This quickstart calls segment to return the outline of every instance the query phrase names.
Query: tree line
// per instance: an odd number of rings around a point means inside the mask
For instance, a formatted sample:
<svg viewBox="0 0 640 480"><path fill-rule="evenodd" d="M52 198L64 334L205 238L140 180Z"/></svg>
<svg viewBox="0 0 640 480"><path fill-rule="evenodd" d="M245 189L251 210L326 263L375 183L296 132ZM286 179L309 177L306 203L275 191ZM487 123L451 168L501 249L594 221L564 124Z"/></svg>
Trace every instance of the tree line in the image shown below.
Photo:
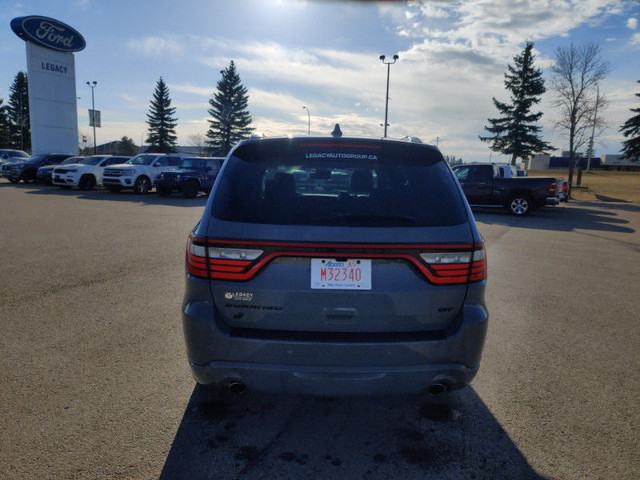
<svg viewBox="0 0 640 480"><path fill-rule="evenodd" d="M233 61L231 61L228 67L221 71L221 77L217 84L216 89L209 101L210 107L207 111L210 116L208 120L210 129L206 132L205 149L210 155L225 156L237 142L250 136L254 129L251 127L252 119L248 109L248 90L242 83ZM175 130L178 120L175 116L176 108L171 106L171 101L168 87L161 76L156 85L146 122L149 127L146 141L148 145L147 151L166 153L174 152L177 144L177 136Z"/></svg>
<svg viewBox="0 0 640 480"><path fill-rule="evenodd" d="M554 106L561 112L556 127L567 132L570 156L569 184L571 185L576 157L576 152L604 130L605 122L602 113L607 104L605 95L600 93L598 85L611 70L611 64L602 58L598 44L576 45L557 48L552 72L551 87L554 94ZM489 124L484 127L489 135L479 137L483 142L488 142L492 151L511 156L511 163L515 166L516 159L553 150L553 146L541 139L541 128L538 123L544 113L532 111L547 89L540 69L535 67L535 56L533 52L533 42L527 41L524 50L514 58L504 75L505 89L510 93L508 101L502 102L493 97L493 103L498 112L498 117L488 119ZM209 102L209 127L205 135L192 135L189 139L205 153L223 156L239 141L250 136L253 130L251 116L248 110L248 91L242 82L232 60L226 69L220 71L221 77ZM7 104L0 98L0 146L30 151L31 147L27 74L18 71L11 86ZM156 84L147 117L148 132L146 137L147 151L166 153L175 152L177 141L176 127L177 123L176 108L171 106L168 84L160 77ZM619 127L625 138L622 150L623 157L637 161L640 157L640 108L629 109L636 114ZM135 154L135 144L128 136L119 141L123 154Z"/></svg>
<svg viewBox="0 0 640 480"><path fill-rule="evenodd" d="M554 95L554 106L559 110L559 119L554 126L568 135L569 155L569 195L571 188L578 150L589 143L589 158L593 150L593 139L602 133L606 124L602 113L607 103L605 95L600 93L599 84L612 69L611 64L602 58L599 46L595 43L578 46L558 47L555 54L555 62L552 68L551 88ZM541 127L537 124L543 114L532 110L539 102L546 89L541 70L534 66L533 42L527 41L523 52L515 57L513 66L508 64L503 83L510 94L508 102L502 102L493 97L493 103L499 113L498 117L488 119L489 124L483 128L490 134L479 139L489 143L492 151L511 156L511 164L515 165L517 158L526 159L530 154L547 153L555 148L540 138ZM622 156L635 161L640 160L640 115L634 115L620 129L625 138L631 137L623 143ZM630 109L635 113L640 113L640 109Z"/></svg>
<svg viewBox="0 0 640 480"><path fill-rule="evenodd" d="M18 71L10 87L8 101L5 105L5 98L0 98L0 147L31 151L31 141L29 112L28 79L26 73Z"/></svg>

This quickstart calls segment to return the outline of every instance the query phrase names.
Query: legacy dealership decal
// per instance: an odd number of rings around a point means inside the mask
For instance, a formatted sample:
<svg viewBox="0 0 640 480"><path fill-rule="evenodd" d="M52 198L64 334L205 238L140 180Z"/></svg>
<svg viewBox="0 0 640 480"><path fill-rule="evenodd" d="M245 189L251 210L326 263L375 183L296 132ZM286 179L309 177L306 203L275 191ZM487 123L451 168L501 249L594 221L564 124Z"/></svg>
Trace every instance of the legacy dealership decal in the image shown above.
<svg viewBox="0 0 640 480"><path fill-rule="evenodd" d="M352 153L307 153L305 156L306 159L346 159L369 160L377 160L377 156L373 155Z"/></svg>

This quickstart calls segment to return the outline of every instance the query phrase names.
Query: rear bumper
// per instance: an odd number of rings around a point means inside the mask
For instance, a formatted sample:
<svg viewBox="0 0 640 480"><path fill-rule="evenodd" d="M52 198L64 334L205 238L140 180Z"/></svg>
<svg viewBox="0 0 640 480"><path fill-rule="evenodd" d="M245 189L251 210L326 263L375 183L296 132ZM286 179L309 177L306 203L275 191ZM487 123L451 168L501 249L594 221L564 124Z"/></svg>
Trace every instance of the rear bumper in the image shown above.
<svg viewBox="0 0 640 480"><path fill-rule="evenodd" d="M223 385L232 381L239 381L251 390L279 393L291 393L320 396L345 396L401 394L415 394L424 393L429 386L438 383L445 384L448 388L457 389L471 382L478 370L478 366L470 367L459 364L438 364L396 367L312 367L300 365L273 365L227 362L212 362L203 366L190 362L192 373L198 383Z"/></svg>
<svg viewBox="0 0 640 480"><path fill-rule="evenodd" d="M183 307L183 326L190 366L195 380L203 384L224 384L232 380L242 382L247 388L260 391L297 393L315 395L365 395L408 394L424 392L432 383L444 383L453 389L460 388L471 382L478 369L487 329L488 314L483 305L464 305L460 327L451 334L435 340L417 340L362 342L316 341L298 341L241 337L225 331L215 321L215 311L206 281L188 278L187 294ZM483 285L477 285L478 292L485 290ZM483 298L480 292L476 298Z"/></svg>

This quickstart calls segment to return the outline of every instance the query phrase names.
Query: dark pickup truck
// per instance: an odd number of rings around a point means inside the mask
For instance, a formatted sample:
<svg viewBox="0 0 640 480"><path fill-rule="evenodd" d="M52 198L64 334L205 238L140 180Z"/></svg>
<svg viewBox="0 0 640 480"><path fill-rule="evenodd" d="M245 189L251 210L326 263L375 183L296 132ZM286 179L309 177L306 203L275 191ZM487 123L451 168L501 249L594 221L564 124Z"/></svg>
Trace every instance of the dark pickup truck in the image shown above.
<svg viewBox="0 0 640 480"><path fill-rule="evenodd" d="M213 186L218 173L224 161L224 157L214 157L204 158L190 157L184 159L181 165L178 169L161 173L156 180L156 189L161 196L166 196L170 195L172 191L181 191L183 195L188 198L193 198L197 196L200 191L209 192Z"/></svg>
<svg viewBox="0 0 640 480"><path fill-rule="evenodd" d="M494 164L470 164L455 166L453 170L461 186L470 205L486 207L501 207L507 209L516 216L523 216L528 214L533 210L548 204L557 204L556 193L557 183L554 177L524 177L504 178L500 173L499 166Z"/></svg>

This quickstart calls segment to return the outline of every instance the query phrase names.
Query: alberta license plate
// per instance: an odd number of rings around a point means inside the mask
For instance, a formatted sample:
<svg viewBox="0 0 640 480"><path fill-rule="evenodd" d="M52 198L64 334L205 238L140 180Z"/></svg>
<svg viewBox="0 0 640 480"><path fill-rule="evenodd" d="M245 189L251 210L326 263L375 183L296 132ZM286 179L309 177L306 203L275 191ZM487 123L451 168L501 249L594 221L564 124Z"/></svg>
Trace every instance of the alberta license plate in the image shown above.
<svg viewBox="0 0 640 480"><path fill-rule="evenodd" d="M311 289L337 289L360 290L371 290L371 259L345 259L313 258L311 261Z"/></svg>

